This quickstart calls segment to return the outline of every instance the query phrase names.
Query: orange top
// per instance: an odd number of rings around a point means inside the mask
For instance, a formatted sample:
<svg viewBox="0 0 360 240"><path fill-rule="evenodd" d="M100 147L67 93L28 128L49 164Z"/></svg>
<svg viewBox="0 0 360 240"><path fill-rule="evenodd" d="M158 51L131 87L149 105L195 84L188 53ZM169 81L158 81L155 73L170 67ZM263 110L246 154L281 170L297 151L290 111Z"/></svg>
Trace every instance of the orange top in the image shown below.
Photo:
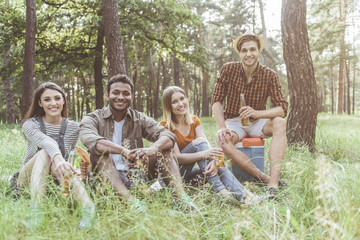
<svg viewBox="0 0 360 240"><path fill-rule="evenodd" d="M190 124L190 131L188 135L187 136L183 136L178 130L174 130L170 129L170 131L174 133L176 135L177 139L177 143L180 151L181 151L190 143L195 139L196 139L196 135L195 128L202 124L201 123L200 119L197 116L193 115L192 117L193 123ZM163 120L159 123L163 126L165 126L167 121L165 120Z"/></svg>

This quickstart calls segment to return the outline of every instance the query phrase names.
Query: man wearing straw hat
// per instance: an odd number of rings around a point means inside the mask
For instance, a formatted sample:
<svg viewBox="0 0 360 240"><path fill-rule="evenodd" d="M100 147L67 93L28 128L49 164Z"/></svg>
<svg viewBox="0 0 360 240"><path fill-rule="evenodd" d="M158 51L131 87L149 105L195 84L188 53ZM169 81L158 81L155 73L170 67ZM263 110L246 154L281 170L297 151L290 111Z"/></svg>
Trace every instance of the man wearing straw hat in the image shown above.
<svg viewBox="0 0 360 240"><path fill-rule="evenodd" d="M277 73L265 66L261 65L258 61L259 56L264 47L263 39L248 30L247 32L234 40L234 47L240 57L241 61L227 63L222 67L220 75L217 79L212 98L212 109L219 129L217 133L219 143L227 157L232 160L231 162L258 180L267 184L269 193L273 194L277 194L279 185L286 185L286 180L279 180L280 173L286 149L286 120L283 118L286 116L288 104L285 100L282 92ZM245 137L258 137L265 138L272 137L269 153L270 167L270 177L261 171L251 162L247 156L235 147L235 144ZM240 100L240 94L244 94L246 106L241 107ZM242 126L241 120L250 118L250 126ZM272 108L266 109L267 98L270 97ZM223 111L222 103L226 98L226 105Z"/></svg>

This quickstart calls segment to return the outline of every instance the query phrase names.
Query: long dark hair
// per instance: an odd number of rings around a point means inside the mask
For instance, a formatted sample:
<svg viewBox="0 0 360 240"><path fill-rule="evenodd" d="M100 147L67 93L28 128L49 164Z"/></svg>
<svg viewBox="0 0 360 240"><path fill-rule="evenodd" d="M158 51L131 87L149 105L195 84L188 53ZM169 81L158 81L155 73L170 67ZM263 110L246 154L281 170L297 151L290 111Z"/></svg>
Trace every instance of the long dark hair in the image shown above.
<svg viewBox="0 0 360 240"><path fill-rule="evenodd" d="M45 112L43 108L39 106L39 102L42 94L43 94L46 89L51 89L60 92L64 100L64 103L63 108L61 114L62 117L67 117L67 99L66 99L64 91L56 84L52 82L46 82L39 85L39 86L35 91L33 99L31 105L24 118L22 121L23 124L27 119L34 117L44 116Z"/></svg>

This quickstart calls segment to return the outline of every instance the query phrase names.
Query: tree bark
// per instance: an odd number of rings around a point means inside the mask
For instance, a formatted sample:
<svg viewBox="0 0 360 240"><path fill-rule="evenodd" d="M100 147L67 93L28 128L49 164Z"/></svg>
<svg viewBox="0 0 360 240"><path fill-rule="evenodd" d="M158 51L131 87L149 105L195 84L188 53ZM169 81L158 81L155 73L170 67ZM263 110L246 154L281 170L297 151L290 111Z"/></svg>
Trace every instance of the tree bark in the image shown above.
<svg viewBox="0 0 360 240"><path fill-rule="evenodd" d="M34 85L33 81L34 75L35 51L35 46L36 24L36 0L26 0L26 23L25 44L25 48L24 67L22 87L21 108L21 115L22 119L23 119L30 106L32 99L34 89Z"/></svg>
<svg viewBox="0 0 360 240"><path fill-rule="evenodd" d="M103 64L103 60L102 62L103 55L104 35L104 29L103 24L101 24L98 29L97 38L97 43L95 47L95 51L94 72L95 91L95 95L96 109L101 109L104 105L104 97L103 76L102 72Z"/></svg>
<svg viewBox="0 0 360 240"><path fill-rule="evenodd" d="M141 74L141 69L142 61L141 63L142 53L142 48L140 47L141 48L136 47L136 63L137 81L137 87L136 85L137 93L137 98L136 102L137 104L136 109L139 111L143 111L142 93L143 87L143 78Z"/></svg>
<svg viewBox="0 0 360 240"><path fill-rule="evenodd" d="M75 77L73 76L71 76L71 90L72 94L71 109L72 118L75 119L76 119L76 114L75 99Z"/></svg>
<svg viewBox="0 0 360 240"><path fill-rule="evenodd" d="M160 82L160 57L158 60L157 68L157 72L155 75L155 68L152 59L152 52L150 48L150 57L151 63L152 75L154 79L155 82L153 90L153 108L154 118L157 119L159 118L159 109L160 111L159 104L159 100Z"/></svg>
<svg viewBox="0 0 360 240"><path fill-rule="evenodd" d="M333 72L333 67L331 64L330 69L330 73L331 89L331 111L333 115L335 111L334 106L335 108L335 98L334 93L335 95L335 88L334 90L335 86Z"/></svg>
<svg viewBox="0 0 360 240"><path fill-rule="evenodd" d="M173 73L174 85L181 87L180 84L180 62L178 58L177 59L176 55L175 53L172 57L173 67Z"/></svg>
<svg viewBox="0 0 360 240"><path fill-rule="evenodd" d="M170 82L168 70L168 60L167 56L164 62L164 59L161 57L160 57L163 70L163 89L166 89L169 85Z"/></svg>
<svg viewBox="0 0 360 240"><path fill-rule="evenodd" d="M306 0L283 0L282 5L282 10L281 23L284 58L287 70L287 76L290 95L290 110L287 125L287 135L289 143L304 143L309 146L310 150L314 150L317 115L317 106L316 83L314 73L313 65L310 52L308 35L306 21Z"/></svg>
<svg viewBox="0 0 360 240"><path fill-rule="evenodd" d="M189 74L185 65L184 63L183 67L182 72L183 70L184 78L184 89L185 93L189 98Z"/></svg>
<svg viewBox="0 0 360 240"><path fill-rule="evenodd" d="M267 47L267 38L266 29L265 20L264 13L263 4L262 0L258 0L259 4L260 12L261 19L262 29L263 34L264 46L265 50Z"/></svg>
<svg viewBox="0 0 360 240"><path fill-rule="evenodd" d="M120 26L118 14L118 4L116 0L102 0L103 21L104 25L106 43L107 55L109 65L108 70L109 68L109 77L119 74L126 74L125 62L123 45L121 36L120 31Z"/></svg>
<svg viewBox="0 0 360 240"><path fill-rule="evenodd" d="M352 100L353 98L352 105L352 114L355 114L355 97L356 81L355 83L356 77L356 61L354 58L353 63L353 85L352 83L353 87L353 93ZM354 57L355 55L355 46L354 48Z"/></svg>
<svg viewBox="0 0 360 240"><path fill-rule="evenodd" d="M340 51L339 75L338 90L338 106L337 113L339 114L343 113L344 95L344 87L345 81L344 77L345 59L346 55L345 42L345 29L346 31L345 27L341 32ZM347 1L345 0L339 0L339 13L340 17L339 21L344 23L345 25L346 21L346 17Z"/></svg>
<svg viewBox="0 0 360 240"><path fill-rule="evenodd" d="M346 69L347 85L347 114L350 115L351 115L351 103L350 88L351 86L350 81L351 83L350 79L350 75L349 68L348 64L346 64Z"/></svg>
<svg viewBox="0 0 360 240"><path fill-rule="evenodd" d="M209 77L207 72L203 67L202 69L202 74L203 78L202 87L202 116L205 117L209 116L209 102L208 93Z"/></svg>
<svg viewBox="0 0 360 240"><path fill-rule="evenodd" d="M14 90L12 89L12 85L14 81L14 79L12 76L8 76L5 82L6 100L6 122L9 123L15 123L15 115L14 113L15 107ZM9 48L5 53L4 59L3 60L3 64L6 69L8 67L6 66L10 61L10 55L11 53Z"/></svg>

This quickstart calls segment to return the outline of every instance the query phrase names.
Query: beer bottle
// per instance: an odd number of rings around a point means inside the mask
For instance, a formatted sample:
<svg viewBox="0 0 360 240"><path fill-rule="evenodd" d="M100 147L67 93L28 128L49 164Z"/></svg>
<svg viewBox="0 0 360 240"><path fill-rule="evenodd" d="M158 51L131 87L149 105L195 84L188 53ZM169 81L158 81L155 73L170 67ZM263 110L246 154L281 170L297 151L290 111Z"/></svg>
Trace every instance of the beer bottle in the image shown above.
<svg viewBox="0 0 360 240"><path fill-rule="evenodd" d="M244 118L246 119L241 119L241 122L242 126L248 126L250 125L249 118ZM240 97L240 103L241 107L242 107L246 106L245 97L244 99L244 94L241 94Z"/></svg>
<svg viewBox="0 0 360 240"><path fill-rule="evenodd" d="M69 184L69 180L68 176L64 176L64 180L62 194L64 197L68 197L70 194Z"/></svg>

